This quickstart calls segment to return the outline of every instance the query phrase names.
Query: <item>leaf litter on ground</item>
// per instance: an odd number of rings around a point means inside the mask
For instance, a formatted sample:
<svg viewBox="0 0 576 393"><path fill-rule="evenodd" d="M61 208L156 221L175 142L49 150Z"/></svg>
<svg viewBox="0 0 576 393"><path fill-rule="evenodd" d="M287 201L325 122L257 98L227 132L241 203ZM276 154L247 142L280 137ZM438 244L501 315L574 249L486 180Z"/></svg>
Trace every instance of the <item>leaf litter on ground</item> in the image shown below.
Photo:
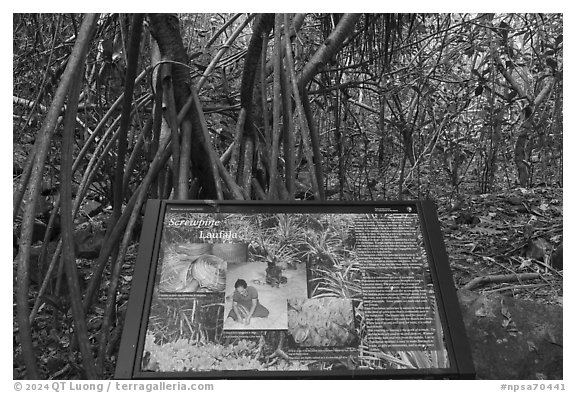
<svg viewBox="0 0 576 393"><path fill-rule="evenodd" d="M518 188L505 193L475 195L469 196L457 209L444 209L440 206L438 211L456 287L462 287L477 277L507 274L539 273L539 279L511 282L486 282L478 291L497 292L525 299L530 299L550 304L562 304L562 268L552 267L552 255L562 244L563 233L562 228L563 212L562 200L563 192L562 188L538 187L531 189Z"/></svg>

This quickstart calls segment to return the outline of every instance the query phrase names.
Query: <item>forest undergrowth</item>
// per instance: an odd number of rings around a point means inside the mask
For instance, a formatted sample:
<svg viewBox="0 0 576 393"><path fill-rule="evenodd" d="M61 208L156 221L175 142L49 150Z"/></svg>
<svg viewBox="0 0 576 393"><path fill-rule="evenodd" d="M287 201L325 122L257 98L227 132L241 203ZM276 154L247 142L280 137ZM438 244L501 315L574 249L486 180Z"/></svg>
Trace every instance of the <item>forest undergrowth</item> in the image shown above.
<svg viewBox="0 0 576 393"><path fill-rule="evenodd" d="M563 188L542 187L530 189L516 188L510 192L476 195L472 195L454 209L446 208L439 209L439 216L450 261L456 287L503 294L550 304L562 304L562 241L563 231L562 208ZM490 277L505 276L501 282L491 281Z"/></svg>
<svg viewBox="0 0 576 393"><path fill-rule="evenodd" d="M563 275L558 252L562 244L562 229L563 189L550 187L539 187L531 189L516 188L510 192L474 195L459 198L456 204L449 202L448 197L437 200L439 217L456 289L466 288L485 293L495 293L548 304L563 305ZM68 306L63 298L45 295L46 304L40 309L34 323L35 345L44 349L39 360L43 373L52 379L75 379L83 377L79 355L73 344ZM123 319L128 303L134 265L137 256L138 242L135 237L122 268L114 333L109 345L110 360L105 366L105 378L112 378L123 325ZM108 281L103 280L96 305L87 316L88 326L92 339L96 338L100 328ZM15 340L14 365L14 379L26 377ZM79 272L84 282L89 278L93 268L91 259L80 259ZM92 218L90 225L103 225L109 213L105 211ZM14 322L15 337L19 326Z"/></svg>

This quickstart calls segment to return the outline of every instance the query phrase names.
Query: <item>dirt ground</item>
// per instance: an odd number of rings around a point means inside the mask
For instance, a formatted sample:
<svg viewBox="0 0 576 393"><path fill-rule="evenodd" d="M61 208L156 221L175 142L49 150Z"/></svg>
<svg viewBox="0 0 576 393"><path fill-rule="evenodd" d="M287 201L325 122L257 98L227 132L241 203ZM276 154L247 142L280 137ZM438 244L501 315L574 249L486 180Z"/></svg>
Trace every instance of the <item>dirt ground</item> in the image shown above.
<svg viewBox="0 0 576 393"><path fill-rule="evenodd" d="M234 284L238 278L244 279L248 285L254 287L258 292L260 303L270 311L268 318L252 318L250 325L245 325L228 318L224 321L224 330L264 330L287 329L287 302L288 298L307 298L307 286L306 269L304 264L298 264L296 269L288 269L282 271L282 275L287 278L287 283L282 284L278 287L274 287L266 284L266 264L258 262L250 262L246 263L229 263L226 276L226 291L225 314L227 316L232 306L232 297L234 290Z"/></svg>

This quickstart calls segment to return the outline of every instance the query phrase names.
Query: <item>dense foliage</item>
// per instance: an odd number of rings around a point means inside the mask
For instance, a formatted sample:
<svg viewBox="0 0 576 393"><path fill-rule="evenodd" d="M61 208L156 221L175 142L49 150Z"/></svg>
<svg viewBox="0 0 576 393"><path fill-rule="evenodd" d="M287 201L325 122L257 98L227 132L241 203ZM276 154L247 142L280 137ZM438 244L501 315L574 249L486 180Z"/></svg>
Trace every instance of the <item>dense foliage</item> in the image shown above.
<svg viewBox="0 0 576 393"><path fill-rule="evenodd" d="M71 375L96 376L109 375L109 361L116 348L120 321L116 318L118 293L122 299L131 246L145 198L312 199L366 200L432 198L443 208L457 209L468 196L539 186L562 187L563 89L563 16L559 14L165 14L138 15L13 14L13 117L14 241L18 279L18 347L15 365L26 363L28 377ZM77 324L76 336L67 339L75 357L82 353L84 367L75 371L62 364L50 365L55 349L48 347L41 358L41 372L35 371L31 335L48 328L48 321L36 318L47 298L55 304L54 323ZM106 240L96 262L77 284L71 239L74 230L106 226ZM60 321L61 301L46 294L46 285L56 274L73 295L69 305L75 317ZM58 235L61 221L63 243L55 250L47 250ZM98 347L96 368L90 368L87 353ZM30 319L28 299L35 298L39 294ZM97 211L87 207L92 202L102 206ZM58 217L74 217L72 223Z"/></svg>

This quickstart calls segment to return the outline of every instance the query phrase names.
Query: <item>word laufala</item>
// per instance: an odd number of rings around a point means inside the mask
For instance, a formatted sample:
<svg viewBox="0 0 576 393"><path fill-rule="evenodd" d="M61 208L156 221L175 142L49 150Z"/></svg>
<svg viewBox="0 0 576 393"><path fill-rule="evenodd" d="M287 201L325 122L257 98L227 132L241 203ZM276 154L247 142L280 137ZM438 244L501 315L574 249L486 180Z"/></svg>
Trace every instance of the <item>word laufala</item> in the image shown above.
<svg viewBox="0 0 576 393"><path fill-rule="evenodd" d="M199 234L199 239L238 239L240 235L230 230L217 230L223 225L223 221L211 219L184 219L170 218L167 222L167 227L188 227L200 229Z"/></svg>

